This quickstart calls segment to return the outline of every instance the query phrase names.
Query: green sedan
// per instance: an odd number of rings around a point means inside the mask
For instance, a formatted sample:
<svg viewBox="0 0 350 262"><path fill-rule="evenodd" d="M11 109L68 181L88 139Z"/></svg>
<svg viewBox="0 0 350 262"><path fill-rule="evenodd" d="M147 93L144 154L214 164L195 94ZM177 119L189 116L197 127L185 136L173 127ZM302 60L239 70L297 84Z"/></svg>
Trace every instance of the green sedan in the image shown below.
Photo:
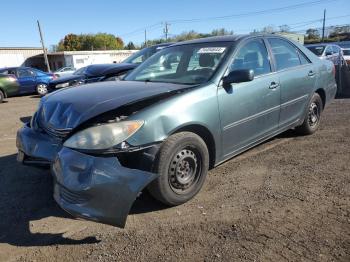
<svg viewBox="0 0 350 262"><path fill-rule="evenodd" d="M4 99L10 96L12 96L18 93L19 91L19 85L15 76L3 74L0 74L0 103L2 103Z"/></svg>
<svg viewBox="0 0 350 262"><path fill-rule="evenodd" d="M41 99L40 106L30 122L17 133L18 161L28 164L50 164L54 179L54 198L63 209L76 216L117 226L123 227L132 204L141 191L147 188L154 198L170 206L180 205L193 198L200 190L203 185L209 169L288 129L293 129L302 135L313 134L320 125L322 111L332 100L336 93L333 62L322 61L309 50L297 43L276 35L247 35L218 37L181 42L165 48L149 58L121 81L101 82L63 89Z"/></svg>

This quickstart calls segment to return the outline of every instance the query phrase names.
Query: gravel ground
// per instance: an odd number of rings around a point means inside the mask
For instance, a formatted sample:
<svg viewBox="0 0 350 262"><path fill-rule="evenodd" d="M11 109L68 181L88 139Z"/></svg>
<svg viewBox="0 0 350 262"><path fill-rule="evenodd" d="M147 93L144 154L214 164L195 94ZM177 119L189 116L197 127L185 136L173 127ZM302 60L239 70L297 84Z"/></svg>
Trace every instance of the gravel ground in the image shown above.
<svg viewBox="0 0 350 262"><path fill-rule="evenodd" d="M182 206L167 208L155 202L146 192L135 202L124 230L92 222L74 219L59 208L52 199L52 179L48 170L22 166L16 163L15 133L18 128L34 113L39 100L36 96L9 98L8 102L0 105L0 261L195 261L350 261L350 99L336 100L324 111L320 130L312 136L300 137L289 131L211 170L204 187L196 198Z"/></svg>

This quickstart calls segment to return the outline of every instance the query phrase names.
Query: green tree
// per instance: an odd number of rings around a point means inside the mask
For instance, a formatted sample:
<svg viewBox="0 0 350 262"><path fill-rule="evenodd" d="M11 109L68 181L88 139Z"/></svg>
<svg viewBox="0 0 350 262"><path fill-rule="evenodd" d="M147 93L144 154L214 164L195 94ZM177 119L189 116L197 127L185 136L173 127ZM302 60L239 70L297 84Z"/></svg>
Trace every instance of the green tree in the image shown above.
<svg viewBox="0 0 350 262"><path fill-rule="evenodd" d="M311 28L307 30L306 31L306 38L310 40L315 40L320 38L320 35L318 30L316 29Z"/></svg>
<svg viewBox="0 0 350 262"><path fill-rule="evenodd" d="M233 31L232 30L230 31L223 28L219 29L216 29L212 30L211 34L209 35L214 36L220 36L229 35L233 35Z"/></svg>
<svg viewBox="0 0 350 262"><path fill-rule="evenodd" d="M59 42L58 46L58 50L61 51L77 51L81 49L81 42L78 35L74 34L68 34Z"/></svg>
<svg viewBox="0 0 350 262"><path fill-rule="evenodd" d="M123 40L119 37L114 36L113 34L101 33L95 34L79 34L81 35L70 34L66 35L58 44L58 51L76 51L97 50L116 50L123 49L124 45Z"/></svg>
<svg viewBox="0 0 350 262"><path fill-rule="evenodd" d="M280 27L279 25L280 32L290 32L290 27L287 25L281 25Z"/></svg>
<svg viewBox="0 0 350 262"><path fill-rule="evenodd" d="M133 42L131 40L125 47L126 50L135 50L136 48Z"/></svg>

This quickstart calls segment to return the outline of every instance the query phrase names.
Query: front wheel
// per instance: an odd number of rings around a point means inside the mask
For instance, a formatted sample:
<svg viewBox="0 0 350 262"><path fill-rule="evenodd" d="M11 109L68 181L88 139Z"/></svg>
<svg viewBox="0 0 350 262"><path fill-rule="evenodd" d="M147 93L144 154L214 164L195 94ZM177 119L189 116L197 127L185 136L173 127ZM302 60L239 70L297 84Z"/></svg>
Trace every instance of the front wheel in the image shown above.
<svg viewBox="0 0 350 262"><path fill-rule="evenodd" d="M167 205L172 206L179 205L186 202L194 197L200 190L205 180L209 166L209 155L207 147L204 141L196 134L189 132L180 132L169 137L162 145L156 159L154 166L153 171L161 175L147 187L153 197Z"/></svg>
<svg viewBox="0 0 350 262"><path fill-rule="evenodd" d="M318 127L319 129L321 115L323 108L323 103L321 98L316 92L311 99L311 100L308 106L308 110L303 123L302 125L296 128L296 130L299 134L304 135L308 135L312 134L317 131Z"/></svg>
<svg viewBox="0 0 350 262"><path fill-rule="evenodd" d="M40 83L42 84L38 84L36 88L37 94L40 96L45 96L48 92L48 88L46 84Z"/></svg>

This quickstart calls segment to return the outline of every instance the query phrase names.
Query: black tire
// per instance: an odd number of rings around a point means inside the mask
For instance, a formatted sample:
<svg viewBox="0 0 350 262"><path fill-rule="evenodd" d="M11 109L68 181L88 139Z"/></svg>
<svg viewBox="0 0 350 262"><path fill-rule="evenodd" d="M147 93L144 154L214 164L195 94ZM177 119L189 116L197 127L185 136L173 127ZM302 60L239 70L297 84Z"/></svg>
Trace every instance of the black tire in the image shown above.
<svg viewBox="0 0 350 262"><path fill-rule="evenodd" d="M323 110L323 103L321 97L316 93L314 93L308 105L308 108L303 122L301 126L296 127L296 130L298 134L303 135L308 135L312 134L317 131L318 127L319 128L322 110Z"/></svg>
<svg viewBox="0 0 350 262"><path fill-rule="evenodd" d="M2 90L0 90L0 103L2 103L4 101L5 97L5 96Z"/></svg>
<svg viewBox="0 0 350 262"><path fill-rule="evenodd" d="M209 167L209 155L207 147L204 141L196 134L189 132L181 132L170 136L162 145L158 153L153 167L153 171L161 175L149 185L148 189L150 193L154 198L167 205L172 206L183 204L193 198L201 189L205 180Z"/></svg>
<svg viewBox="0 0 350 262"><path fill-rule="evenodd" d="M40 96L45 96L48 92L48 85L43 83L41 83L37 85L36 90L37 94Z"/></svg>

